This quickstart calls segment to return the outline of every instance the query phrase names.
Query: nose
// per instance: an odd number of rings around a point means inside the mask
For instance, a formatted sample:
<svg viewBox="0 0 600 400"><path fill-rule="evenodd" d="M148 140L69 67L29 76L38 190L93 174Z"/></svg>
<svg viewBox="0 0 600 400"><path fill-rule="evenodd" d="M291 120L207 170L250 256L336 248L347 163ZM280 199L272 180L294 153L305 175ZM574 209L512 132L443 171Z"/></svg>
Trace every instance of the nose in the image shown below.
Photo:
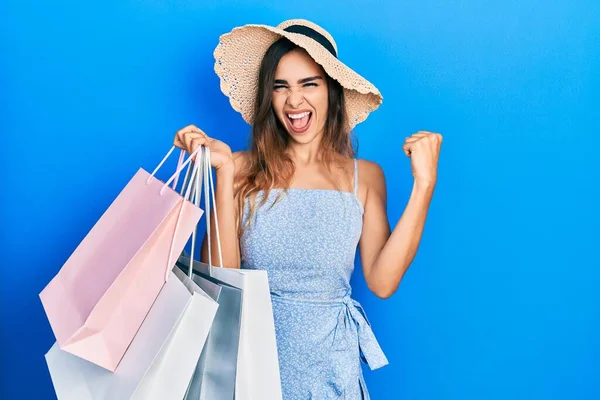
<svg viewBox="0 0 600 400"><path fill-rule="evenodd" d="M294 90L290 91L286 101L289 106L293 108L297 108L304 102L304 98L302 93L298 91L292 91Z"/></svg>

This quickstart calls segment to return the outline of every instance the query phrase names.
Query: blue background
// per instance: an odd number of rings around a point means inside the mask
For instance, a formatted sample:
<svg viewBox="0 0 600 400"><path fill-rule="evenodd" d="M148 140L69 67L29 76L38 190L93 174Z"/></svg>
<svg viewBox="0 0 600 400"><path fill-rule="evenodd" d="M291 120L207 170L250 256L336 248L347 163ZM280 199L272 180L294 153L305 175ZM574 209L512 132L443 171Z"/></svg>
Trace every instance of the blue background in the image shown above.
<svg viewBox="0 0 600 400"><path fill-rule="evenodd" d="M437 185L420 249L397 294L383 301L368 292L360 271L354 276L355 297L363 303L391 365L365 374L373 399L600 399L600 263L597 254L600 166L596 156L600 142L600 1L391 1L313 1L291 2L245 1L105 1L101 2L5 0L0 5L0 112L2 192L1 219L1 399L46 399L55 396L43 356L54 340L37 296L140 165L151 170L170 147L174 131L192 122L240 151L245 145L249 128L220 92L211 54L220 34L245 23L276 24L287 18L308 18L324 26L336 37L341 59L375 84L384 94L384 105L356 129L360 145L359 157L380 162L387 176L390 223L396 225L413 186L409 161L400 149L405 137L421 129L444 134ZM175 156L159 177L164 178L175 163Z"/></svg>

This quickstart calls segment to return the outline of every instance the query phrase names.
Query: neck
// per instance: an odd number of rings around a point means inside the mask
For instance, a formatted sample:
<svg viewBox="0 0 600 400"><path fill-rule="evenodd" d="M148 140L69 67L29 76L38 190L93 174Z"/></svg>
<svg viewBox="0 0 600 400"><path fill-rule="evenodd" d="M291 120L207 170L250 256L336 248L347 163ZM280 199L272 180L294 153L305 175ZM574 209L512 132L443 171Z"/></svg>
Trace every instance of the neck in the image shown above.
<svg viewBox="0 0 600 400"><path fill-rule="evenodd" d="M310 142L306 143L299 143L292 140L289 145L287 151L294 161L298 163L305 164L311 164L316 163L321 161L321 153L320 155L322 133L318 133Z"/></svg>

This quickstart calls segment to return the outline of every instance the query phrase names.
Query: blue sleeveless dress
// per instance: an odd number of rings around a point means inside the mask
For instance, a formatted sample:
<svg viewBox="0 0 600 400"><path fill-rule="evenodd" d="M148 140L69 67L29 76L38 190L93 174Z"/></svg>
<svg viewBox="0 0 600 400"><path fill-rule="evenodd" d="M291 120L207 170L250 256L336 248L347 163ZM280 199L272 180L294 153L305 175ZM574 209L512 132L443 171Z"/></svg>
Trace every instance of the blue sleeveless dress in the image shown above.
<svg viewBox="0 0 600 400"><path fill-rule="evenodd" d="M353 272L356 252L362 229L363 206L357 196L357 161L354 159L354 192L316 189L291 189L274 205L275 199L282 189L272 190L265 205L258 208L241 239L242 268L267 270L268 275L275 323L283 396L283 400L369 399L360 364L361 360L373 370L389 364L375 337L362 307L351 296L350 278ZM243 223L249 218L249 201L247 198L243 214ZM260 202L265 192L259 192L255 201Z"/></svg>

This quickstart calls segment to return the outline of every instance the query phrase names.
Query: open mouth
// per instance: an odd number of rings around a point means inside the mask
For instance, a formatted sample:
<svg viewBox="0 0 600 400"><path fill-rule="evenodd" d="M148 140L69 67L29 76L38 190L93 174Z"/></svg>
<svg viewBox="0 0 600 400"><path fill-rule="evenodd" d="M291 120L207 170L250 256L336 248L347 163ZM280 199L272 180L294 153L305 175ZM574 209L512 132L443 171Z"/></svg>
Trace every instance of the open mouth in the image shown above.
<svg viewBox="0 0 600 400"><path fill-rule="evenodd" d="M306 132L310 126L312 119L312 112L306 111L299 113L288 113L286 114L288 122L288 125L293 132L298 134Z"/></svg>

